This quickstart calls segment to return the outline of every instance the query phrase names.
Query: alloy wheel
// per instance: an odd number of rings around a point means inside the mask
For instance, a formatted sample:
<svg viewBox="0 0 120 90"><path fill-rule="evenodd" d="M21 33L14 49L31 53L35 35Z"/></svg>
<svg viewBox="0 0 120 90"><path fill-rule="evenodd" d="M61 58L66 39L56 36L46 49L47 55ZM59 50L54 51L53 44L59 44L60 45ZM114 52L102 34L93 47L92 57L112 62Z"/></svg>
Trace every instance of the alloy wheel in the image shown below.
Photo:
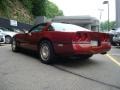
<svg viewBox="0 0 120 90"><path fill-rule="evenodd" d="M40 53L41 59L44 61L48 61L50 56L50 51L49 46L45 43L41 46Z"/></svg>

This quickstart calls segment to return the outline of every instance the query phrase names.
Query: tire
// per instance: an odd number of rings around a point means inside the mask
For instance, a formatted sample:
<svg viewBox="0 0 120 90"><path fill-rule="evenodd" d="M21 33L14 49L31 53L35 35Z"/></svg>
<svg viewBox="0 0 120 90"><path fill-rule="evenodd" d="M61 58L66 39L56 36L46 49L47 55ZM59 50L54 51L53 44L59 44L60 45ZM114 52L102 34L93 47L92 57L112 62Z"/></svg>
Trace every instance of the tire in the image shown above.
<svg viewBox="0 0 120 90"><path fill-rule="evenodd" d="M11 43L11 47L13 52L18 52L19 51L18 42L14 39L16 38L13 38Z"/></svg>
<svg viewBox="0 0 120 90"><path fill-rule="evenodd" d="M82 54L84 55L80 54L82 55L76 56L81 60L86 60L93 56L93 54Z"/></svg>
<svg viewBox="0 0 120 90"><path fill-rule="evenodd" d="M5 42L6 44L10 44L12 40L13 39L9 36L6 36L5 38Z"/></svg>
<svg viewBox="0 0 120 90"><path fill-rule="evenodd" d="M50 42L46 40L42 41L39 45L39 55L41 62L45 64L49 64L53 63L54 59L54 52L52 44Z"/></svg>

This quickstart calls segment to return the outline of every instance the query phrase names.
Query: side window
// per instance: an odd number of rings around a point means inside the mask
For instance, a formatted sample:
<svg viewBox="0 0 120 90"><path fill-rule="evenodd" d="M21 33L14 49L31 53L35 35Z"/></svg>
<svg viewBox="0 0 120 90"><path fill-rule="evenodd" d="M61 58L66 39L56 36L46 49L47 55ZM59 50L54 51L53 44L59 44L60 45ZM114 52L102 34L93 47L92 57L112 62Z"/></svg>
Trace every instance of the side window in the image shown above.
<svg viewBox="0 0 120 90"><path fill-rule="evenodd" d="M38 32L42 31L42 29L47 25L45 24L40 24L34 27L33 28L30 32Z"/></svg>

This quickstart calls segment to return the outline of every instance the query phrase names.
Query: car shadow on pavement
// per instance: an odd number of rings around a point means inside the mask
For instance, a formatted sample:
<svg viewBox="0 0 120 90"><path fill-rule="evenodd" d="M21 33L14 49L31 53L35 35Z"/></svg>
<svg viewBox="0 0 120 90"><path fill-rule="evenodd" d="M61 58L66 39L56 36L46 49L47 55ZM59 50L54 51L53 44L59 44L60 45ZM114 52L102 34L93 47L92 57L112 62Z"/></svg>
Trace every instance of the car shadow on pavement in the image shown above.
<svg viewBox="0 0 120 90"><path fill-rule="evenodd" d="M0 44L0 46L5 46L2 44Z"/></svg>
<svg viewBox="0 0 120 90"><path fill-rule="evenodd" d="M62 59L58 58L60 59L57 59L54 65L65 66L66 67L79 68L85 67L88 66L86 67L93 66L98 66L100 63L92 59L93 58L86 59L74 58Z"/></svg>
<svg viewBox="0 0 120 90"><path fill-rule="evenodd" d="M33 58L38 59L38 54L36 52L29 50L24 49L20 49L19 53L20 53Z"/></svg>
<svg viewBox="0 0 120 90"><path fill-rule="evenodd" d="M79 67L93 66L98 66L99 62L96 61L90 58L88 59L82 59L73 57L71 58L65 58L57 57L53 63L49 65L55 66L53 65L58 65L63 66L76 68ZM35 58L35 60L39 60L39 57L37 53L33 51L22 49L18 52L20 53L28 56L32 58Z"/></svg>

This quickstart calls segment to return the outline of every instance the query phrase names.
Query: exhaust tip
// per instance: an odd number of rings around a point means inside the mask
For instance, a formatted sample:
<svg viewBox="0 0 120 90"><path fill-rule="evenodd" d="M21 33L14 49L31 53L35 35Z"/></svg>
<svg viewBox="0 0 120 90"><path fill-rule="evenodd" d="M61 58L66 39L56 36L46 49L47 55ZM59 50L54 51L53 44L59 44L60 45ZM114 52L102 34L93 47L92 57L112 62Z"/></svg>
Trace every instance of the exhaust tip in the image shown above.
<svg viewBox="0 0 120 90"><path fill-rule="evenodd" d="M107 54L107 52L102 52L104 53L100 53L103 54Z"/></svg>

